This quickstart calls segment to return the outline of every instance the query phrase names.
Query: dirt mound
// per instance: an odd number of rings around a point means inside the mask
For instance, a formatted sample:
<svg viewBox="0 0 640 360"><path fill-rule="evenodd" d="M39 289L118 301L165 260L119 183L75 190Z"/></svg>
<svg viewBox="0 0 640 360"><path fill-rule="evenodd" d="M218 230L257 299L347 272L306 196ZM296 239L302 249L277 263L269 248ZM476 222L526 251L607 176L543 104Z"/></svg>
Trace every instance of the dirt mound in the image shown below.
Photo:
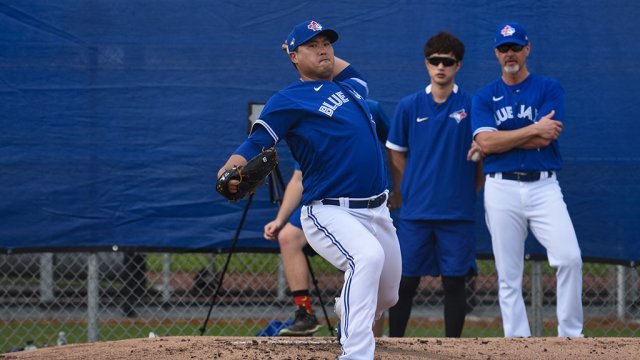
<svg viewBox="0 0 640 360"><path fill-rule="evenodd" d="M335 359L340 353L340 347L335 339L326 337L287 338L278 337L162 337L158 338L139 339L67 345L14 353L1 354L0 359L19 359L80 360L155 359L159 360L207 359ZM581 359L637 359L640 352L640 338L592 338L580 339L547 337L523 339L485 338L442 339L424 338L377 338L376 359L488 359Z"/></svg>

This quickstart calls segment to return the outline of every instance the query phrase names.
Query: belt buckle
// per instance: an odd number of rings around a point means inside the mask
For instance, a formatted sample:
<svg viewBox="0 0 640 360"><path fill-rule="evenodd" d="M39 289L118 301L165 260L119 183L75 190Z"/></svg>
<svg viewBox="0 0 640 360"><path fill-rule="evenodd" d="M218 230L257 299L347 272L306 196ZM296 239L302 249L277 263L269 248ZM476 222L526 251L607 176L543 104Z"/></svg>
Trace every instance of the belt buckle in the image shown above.
<svg viewBox="0 0 640 360"><path fill-rule="evenodd" d="M527 173L525 172L516 172L518 171L512 173L515 175L516 175L516 179L517 181L521 181L521 179L524 179L527 175Z"/></svg>
<svg viewBox="0 0 640 360"><path fill-rule="evenodd" d="M367 208L371 208L371 205L374 200L375 202L375 198L373 199L368 199L367 202Z"/></svg>

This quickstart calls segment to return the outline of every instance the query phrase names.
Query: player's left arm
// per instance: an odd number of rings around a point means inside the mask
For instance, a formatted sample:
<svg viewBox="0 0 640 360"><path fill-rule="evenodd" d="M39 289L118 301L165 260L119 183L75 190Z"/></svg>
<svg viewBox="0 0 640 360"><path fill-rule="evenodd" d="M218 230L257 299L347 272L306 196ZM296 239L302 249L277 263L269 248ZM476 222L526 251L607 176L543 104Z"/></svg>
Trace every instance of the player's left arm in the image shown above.
<svg viewBox="0 0 640 360"><path fill-rule="evenodd" d="M550 120L560 122L560 126L558 130L557 134L549 134L545 136L538 135L529 139L526 143L522 144L519 148L524 149L536 149L548 146L559 137L563 129L563 123L565 116L564 91L560 84L554 80L548 80L544 93L544 101L538 113L538 118L534 120L537 123L542 123Z"/></svg>
<svg viewBox="0 0 640 360"><path fill-rule="evenodd" d="M247 165L248 161L247 159L251 159L261 152L263 150L274 146L274 142L273 139L267 130L262 126L254 125L251 135L240 145L228 159L224 165L220 168L217 174L218 179L225 171L233 168L234 167L243 167ZM237 192L240 181L236 180L230 180L228 184L228 191L233 194Z"/></svg>

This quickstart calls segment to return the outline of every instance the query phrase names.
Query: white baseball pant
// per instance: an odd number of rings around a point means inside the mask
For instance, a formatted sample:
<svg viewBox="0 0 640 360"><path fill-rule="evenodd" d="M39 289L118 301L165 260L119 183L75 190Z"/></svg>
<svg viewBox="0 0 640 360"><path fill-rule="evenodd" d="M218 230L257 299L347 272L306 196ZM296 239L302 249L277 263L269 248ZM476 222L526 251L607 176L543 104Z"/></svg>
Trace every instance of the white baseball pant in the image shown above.
<svg viewBox="0 0 640 360"><path fill-rule="evenodd" d="M341 206L323 205L316 201L307 206L302 206L301 219L304 232L308 242L316 252L344 273L344 282L339 302L336 307L340 309L341 341L343 352L338 359L365 359L369 360L374 358L375 343L372 327L375 319L379 319L383 313L397 302L402 267L399 244L386 202L375 208L354 209L346 207L349 202L348 198L340 198Z"/></svg>
<svg viewBox="0 0 640 360"><path fill-rule="evenodd" d="M522 287L525 243L528 226L540 243L546 248L549 264L557 269L557 302L558 336L565 337L582 337L583 323L582 292L582 263L580 250L574 229L555 174L550 177L544 171L542 177L539 181L526 182L502 179L499 172L494 177L486 176L484 199L486 221L492 240L492 245L499 282L499 299L505 337L529 337L531 334L522 293Z"/></svg>

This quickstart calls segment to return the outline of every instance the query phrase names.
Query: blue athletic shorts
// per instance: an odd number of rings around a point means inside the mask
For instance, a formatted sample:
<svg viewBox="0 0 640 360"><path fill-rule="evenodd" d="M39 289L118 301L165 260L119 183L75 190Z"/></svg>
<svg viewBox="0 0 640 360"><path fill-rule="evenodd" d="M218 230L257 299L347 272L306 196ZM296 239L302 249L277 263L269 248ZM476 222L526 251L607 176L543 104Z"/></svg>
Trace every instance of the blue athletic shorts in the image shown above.
<svg viewBox="0 0 640 360"><path fill-rule="evenodd" d="M470 273L477 274L477 268L475 260L475 227L473 221L427 220L423 221L407 220L400 220L395 223L399 226L397 232L400 243L402 259L402 276L409 276L465 276Z"/></svg>
<svg viewBox="0 0 640 360"><path fill-rule="evenodd" d="M301 224L301 218L300 220L301 214L301 205L297 207L291 215L289 219L289 223L290 223L294 226L298 227L298 228L302 229Z"/></svg>

